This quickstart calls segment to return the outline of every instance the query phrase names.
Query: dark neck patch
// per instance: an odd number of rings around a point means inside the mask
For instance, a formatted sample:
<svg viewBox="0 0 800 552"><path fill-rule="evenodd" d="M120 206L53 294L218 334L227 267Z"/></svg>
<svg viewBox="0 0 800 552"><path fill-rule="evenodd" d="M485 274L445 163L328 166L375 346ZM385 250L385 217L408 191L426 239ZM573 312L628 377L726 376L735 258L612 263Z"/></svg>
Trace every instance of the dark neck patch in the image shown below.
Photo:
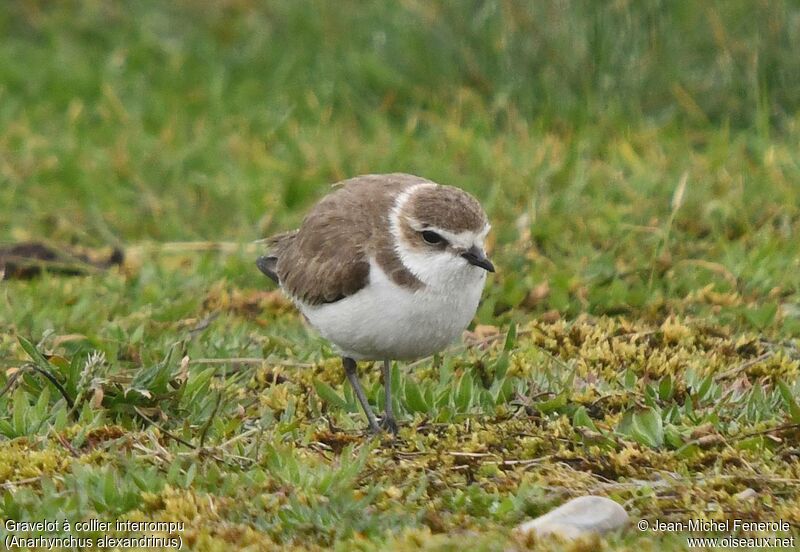
<svg viewBox="0 0 800 552"><path fill-rule="evenodd" d="M425 287L425 284L414 275L403 263L394 247L382 248L376 255L376 262L380 267L395 284L413 290L417 290Z"/></svg>

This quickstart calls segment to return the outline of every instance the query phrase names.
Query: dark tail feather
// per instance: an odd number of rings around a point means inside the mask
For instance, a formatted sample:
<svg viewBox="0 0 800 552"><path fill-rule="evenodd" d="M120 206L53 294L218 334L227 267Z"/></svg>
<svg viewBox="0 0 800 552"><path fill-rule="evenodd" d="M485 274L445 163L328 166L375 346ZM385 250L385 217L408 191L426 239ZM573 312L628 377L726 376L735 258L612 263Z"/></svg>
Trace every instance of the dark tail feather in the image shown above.
<svg viewBox="0 0 800 552"><path fill-rule="evenodd" d="M280 284L276 269L277 261L277 257L273 256L262 256L257 259L256 264L260 271L276 283L276 284Z"/></svg>
<svg viewBox="0 0 800 552"><path fill-rule="evenodd" d="M277 273L277 265L278 259L285 250L292 244L294 239L298 232L296 229L292 231L286 232L271 237L266 240L268 246L266 255L262 256L257 259L256 264L260 271L280 286L280 279Z"/></svg>

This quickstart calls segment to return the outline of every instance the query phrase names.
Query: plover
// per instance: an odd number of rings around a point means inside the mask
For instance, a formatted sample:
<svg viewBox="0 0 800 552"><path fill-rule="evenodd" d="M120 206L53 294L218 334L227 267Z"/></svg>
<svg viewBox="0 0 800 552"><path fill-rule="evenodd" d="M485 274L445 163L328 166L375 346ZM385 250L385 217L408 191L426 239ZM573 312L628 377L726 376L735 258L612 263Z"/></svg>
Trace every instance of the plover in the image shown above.
<svg viewBox="0 0 800 552"><path fill-rule="evenodd" d="M268 238L269 251L257 260L258 268L284 290L310 324L341 353L344 371L368 419L370 432L377 433L381 427L396 433L397 427L392 408L390 367L392 360L415 360L441 351L463 333L477 309L488 272L496 270L483 249L490 226L483 208L473 196L456 187L441 185L417 176L397 173L360 176L341 182L310 211L298 229ZM357 361L381 361L385 398L385 415L379 423L357 378Z"/></svg>

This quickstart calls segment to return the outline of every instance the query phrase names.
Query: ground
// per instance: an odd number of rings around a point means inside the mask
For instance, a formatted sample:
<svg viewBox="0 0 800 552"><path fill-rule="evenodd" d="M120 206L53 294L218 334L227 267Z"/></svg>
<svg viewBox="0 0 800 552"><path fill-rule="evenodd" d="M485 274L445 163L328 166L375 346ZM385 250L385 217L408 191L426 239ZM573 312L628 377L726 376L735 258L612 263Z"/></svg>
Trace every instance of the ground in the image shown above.
<svg viewBox="0 0 800 552"><path fill-rule="evenodd" d="M77 277L55 271L23 280L9 270L0 290L0 509L4 520L183 520L183 545L199 550L446 550L571 549L668 550L688 547L684 534L636 530L636 522L740 519L788 522L796 538L800 524L800 300L800 56L800 11L790 2L516 3L511 1L359 3L230 0L190 3L19 0L3 8L0 19L0 242L41 242L59 251L108 260L114 247L125 252L121 266L92 266L72 257L66 264L88 273ZM253 265L263 236L294 227L332 182L358 174L401 170L462 187L481 199L493 223L490 251L497 268L464 341L435 358L393 366L400 436L371 439L335 355ZM602 539L574 544L518 539L511 529L572 497L590 493L609 496L629 510L633 527ZM362 364L362 380L375 407L382 404L379 369ZM64 534L64 528L21 531L5 522L0 537ZM72 535L98 539L110 531L92 527ZM115 536L142 537L142 531L121 530Z"/></svg>

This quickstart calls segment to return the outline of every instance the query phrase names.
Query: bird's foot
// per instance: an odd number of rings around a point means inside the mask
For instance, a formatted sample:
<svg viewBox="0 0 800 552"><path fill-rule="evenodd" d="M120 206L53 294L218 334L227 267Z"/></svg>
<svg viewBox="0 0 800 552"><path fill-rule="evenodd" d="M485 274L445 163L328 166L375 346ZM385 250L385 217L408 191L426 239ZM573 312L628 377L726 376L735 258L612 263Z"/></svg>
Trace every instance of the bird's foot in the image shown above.
<svg viewBox="0 0 800 552"><path fill-rule="evenodd" d="M380 422L380 427L384 430L389 432L393 435L397 435L399 431L398 425L394 418L390 416L384 416Z"/></svg>
<svg viewBox="0 0 800 552"><path fill-rule="evenodd" d="M373 423L370 419L370 423L367 429L367 433L374 436L381 434L383 431L382 427L377 423Z"/></svg>
<svg viewBox="0 0 800 552"><path fill-rule="evenodd" d="M378 423L369 425L367 429L368 433L374 436L380 435L386 433L396 436L400 430L394 418L388 417L383 417Z"/></svg>

